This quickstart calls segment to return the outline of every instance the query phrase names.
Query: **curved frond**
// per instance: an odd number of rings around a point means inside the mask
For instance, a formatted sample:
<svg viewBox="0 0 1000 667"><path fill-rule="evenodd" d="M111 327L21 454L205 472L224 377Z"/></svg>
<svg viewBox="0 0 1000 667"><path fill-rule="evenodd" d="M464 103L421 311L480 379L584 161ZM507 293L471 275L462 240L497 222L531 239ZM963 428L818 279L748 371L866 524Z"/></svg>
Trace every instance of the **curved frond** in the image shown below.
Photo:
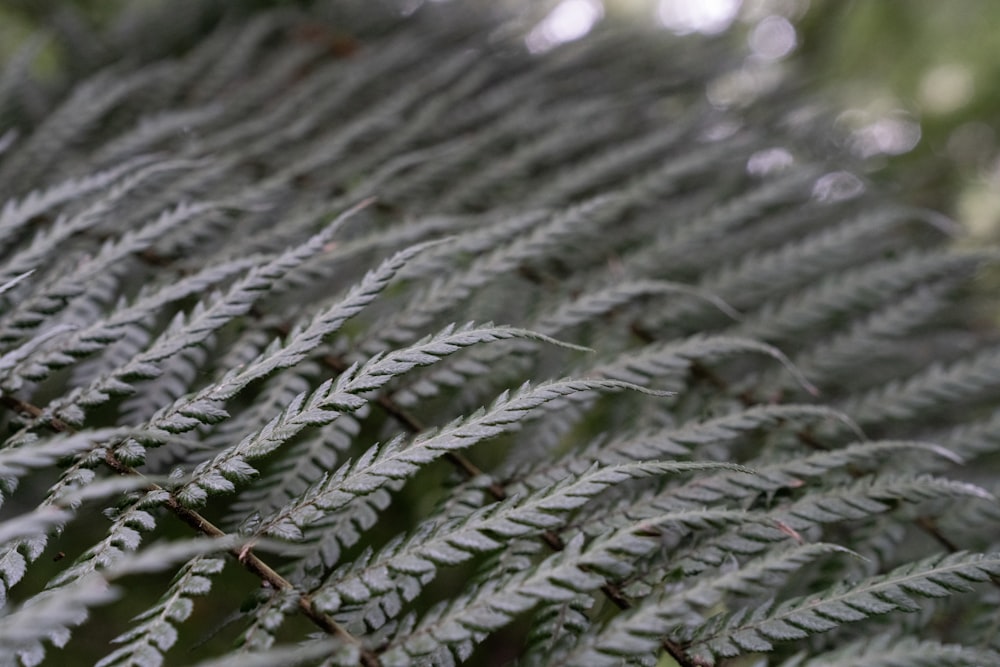
<svg viewBox="0 0 1000 667"><path fill-rule="evenodd" d="M789 600L775 606L767 605L733 615L717 618L692 631L686 641L694 653L710 660L715 656L732 656L745 651L764 652L773 650L775 643L800 639L836 628L845 623L854 622L895 611L915 612L920 609L919 599L944 597L971 590L973 584L985 581L1000 574L1000 556L958 553L933 557L900 567L886 574L869 578L854 584L842 584L823 594Z"/></svg>

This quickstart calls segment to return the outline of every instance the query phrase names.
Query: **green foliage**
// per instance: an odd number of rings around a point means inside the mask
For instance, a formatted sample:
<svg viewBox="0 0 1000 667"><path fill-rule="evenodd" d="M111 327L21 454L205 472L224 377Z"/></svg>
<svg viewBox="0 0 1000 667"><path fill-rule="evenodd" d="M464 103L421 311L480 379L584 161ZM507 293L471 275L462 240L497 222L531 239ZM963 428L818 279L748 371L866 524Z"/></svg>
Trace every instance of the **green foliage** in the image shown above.
<svg viewBox="0 0 1000 667"><path fill-rule="evenodd" d="M585 39L534 55L524 47L525 17L458 3L429 3L410 16L390 3L360 2L236 12L227 3L186 0L129 14L99 30L74 22L58 76L41 82L12 59L0 77L0 552L0 660L1 664L406 665L736 665L731 659L788 667L1000 664L997 634L1000 346L982 322L974 279L999 253L951 249L953 226L936 214L901 206L849 172L812 136L830 131L784 83L740 110L711 107L704 86L736 64L725 40L684 39L608 20ZM786 151L794 164L758 168L775 149Z"/></svg>

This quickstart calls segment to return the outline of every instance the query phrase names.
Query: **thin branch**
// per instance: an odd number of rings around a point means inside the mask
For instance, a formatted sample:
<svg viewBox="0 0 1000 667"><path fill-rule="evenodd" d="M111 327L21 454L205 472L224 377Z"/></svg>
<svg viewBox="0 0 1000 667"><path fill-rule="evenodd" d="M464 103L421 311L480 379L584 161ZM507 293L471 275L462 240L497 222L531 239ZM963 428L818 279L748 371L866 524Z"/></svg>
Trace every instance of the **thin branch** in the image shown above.
<svg viewBox="0 0 1000 667"><path fill-rule="evenodd" d="M396 421L407 431L412 434L423 432L426 427L417 419L400 406L387 394L381 393L373 400L385 413ZM675 660L680 667L706 667L706 663L687 655L681 646L665 638L661 643L662 648ZM469 459L460 453L448 452L444 457L468 479L486 474ZM632 603L621 589L615 583L607 582L599 588L610 602L623 611L632 608ZM547 530L540 535L540 539L553 551L558 552L565 548L565 543L555 531ZM321 357L322 363L339 374L349 369L349 364L343 359L337 356L328 354ZM486 488L495 501L503 501L508 495L502 484L494 481ZM291 329L286 325L277 325L273 329L281 335L287 335Z"/></svg>
<svg viewBox="0 0 1000 667"><path fill-rule="evenodd" d="M380 661L375 653L363 647L362 641L326 615L316 610L309 595L299 592L298 605L303 614L321 630L359 648L361 664L365 667L380 667ZM197 532L212 538L225 538L227 534L196 511L181 504L174 494L151 481L145 488L146 492L167 493L165 507ZM245 569L259 578L268 586L277 591L295 591L295 586L252 552L251 547L232 547L228 550ZM30 403L6 395L0 398L0 403L18 412L36 418L43 415L43 409ZM143 478L142 474L116 457L110 447L103 458L110 469L122 476ZM58 419L47 421L47 426L55 432L76 433L74 429Z"/></svg>
<svg viewBox="0 0 1000 667"><path fill-rule="evenodd" d="M4 395L0 397L0 403L16 413L30 417L33 419L38 419L42 417L44 413L42 409L32 404L20 400L15 397L8 395ZM61 420L52 416L47 423L48 427L57 432L73 432L72 428Z"/></svg>
<svg viewBox="0 0 1000 667"><path fill-rule="evenodd" d="M389 416L393 418L409 432L415 434L423 431L425 427L404 409L393 401L391 397L385 394L379 394L375 401ZM690 657L678 644L665 639L661 643L662 648L675 660L680 667L707 667L706 663ZM624 611L633 607L632 603L618 585L607 581L600 589L606 598L619 609ZM486 474L460 453L449 452L446 458L468 479ZM554 552L562 551L565 547L563 540L555 531L547 530L540 535L540 539ZM339 372L344 372L349 366L343 359L327 354L322 360L326 365ZM488 487L489 492L495 501L501 501L509 496L501 483L493 482Z"/></svg>

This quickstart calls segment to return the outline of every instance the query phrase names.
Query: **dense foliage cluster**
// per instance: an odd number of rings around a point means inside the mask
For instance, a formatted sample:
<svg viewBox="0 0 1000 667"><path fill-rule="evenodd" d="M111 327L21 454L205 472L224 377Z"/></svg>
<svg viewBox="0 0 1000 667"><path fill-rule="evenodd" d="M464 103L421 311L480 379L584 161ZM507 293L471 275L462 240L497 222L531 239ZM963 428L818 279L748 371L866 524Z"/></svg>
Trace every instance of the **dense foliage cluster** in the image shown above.
<svg viewBox="0 0 1000 667"><path fill-rule="evenodd" d="M475 4L432 3L409 15L390 4L334 2L305 13L280 9L236 17L214 2L183 0L128 14L99 32L65 14L54 26L65 54L56 78L33 75L31 45L0 74L0 661L5 664L385 665L782 665L1000 665L1000 467L1000 348L970 285L998 252L949 248L953 225L935 214L898 205L851 171L827 137L826 120L782 83L724 109L706 102L706 86L736 85L743 63L719 40L682 39L609 20L586 39L533 55L523 45L530 23Z"/></svg>

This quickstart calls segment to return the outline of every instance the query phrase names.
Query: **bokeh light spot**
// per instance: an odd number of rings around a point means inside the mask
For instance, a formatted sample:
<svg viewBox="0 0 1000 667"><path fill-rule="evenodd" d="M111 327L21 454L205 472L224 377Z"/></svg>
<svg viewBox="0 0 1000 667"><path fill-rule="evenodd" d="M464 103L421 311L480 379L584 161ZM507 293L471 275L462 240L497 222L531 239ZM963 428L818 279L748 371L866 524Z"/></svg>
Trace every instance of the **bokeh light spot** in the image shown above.
<svg viewBox="0 0 1000 667"><path fill-rule="evenodd" d="M749 39L750 46L753 52L757 57L767 60L777 60L791 53L797 45L797 35L794 27L789 20L781 16L772 15L765 18L758 23L751 32Z"/></svg>
<svg viewBox="0 0 1000 667"><path fill-rule="evenodd" d="M597 0L563 0L539 23L531 31L525 39L528 49L533 53L545 52L561 44L579 39L588 34L605 13L602 3Z"/></svg>
<svg viewBox="0 0 1000 667"><path fill-rule="evenodd" d="M717 34L726 30L735 19L740 8L741 0L660 0L658 7L658 17L663 26L677 34L688 34L697 32L704 34Z"/></svg>

